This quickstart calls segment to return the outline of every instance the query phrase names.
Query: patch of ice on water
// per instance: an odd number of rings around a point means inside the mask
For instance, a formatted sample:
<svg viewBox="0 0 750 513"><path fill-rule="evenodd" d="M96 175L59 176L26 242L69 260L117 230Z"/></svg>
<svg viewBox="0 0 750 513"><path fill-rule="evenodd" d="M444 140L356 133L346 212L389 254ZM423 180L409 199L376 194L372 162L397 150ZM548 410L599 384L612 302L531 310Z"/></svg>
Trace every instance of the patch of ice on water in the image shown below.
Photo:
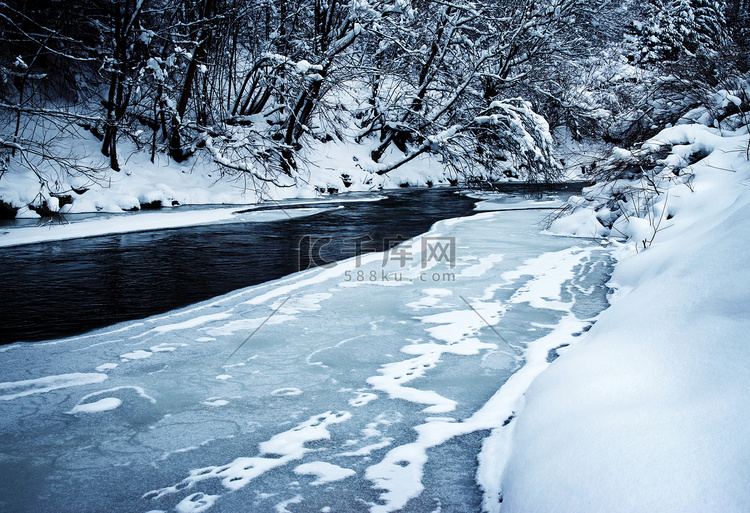
<svg viewBox="0 0 750 513"><path fill-rule="evenodd" d="M202 441L198 444L193 446L183 447L169 451L163 453L156 461L165 461L171 456L175 454L181 454L197 450L210 444L218 440L226 440L233 439L235 435L230 435L217 438L209 438Z"/></svg>
<svg viewBox="0 0 750 513"><path fill-rule="evenodd" d="M429 413L441 413L451 411L456 408L457 402L442 396L434 391L427 391L403 386L403 384L423 376L427 370L433 368L440 360L440 352L431 352L411 359L385 364L377 371L382 375L369 377L366 381L375 389L387 392L391 398L403 399L412 402L431 405L423 410Z"/></svg>
<svg viewBox="0 0 750 513"><path fill-rule="evenodd" d="M296 495L294 497L279 503L275 505L275 509L277 513L292 513L286 507L292 504L300 504L303 500L302 496Z"/></svg>
<svg viewBox="0 0 750 513"><path fill-rule="evenodd" d="M385 364L377 371L382 375L368 378L367 383L377 390L385 391L392 398L404 399L413 402L432 405L422 410L427 413L444 413L454 410L457 405L456 401L444 397L433 391L428 391L402 386L406 383L423 376L426 371L436 366L444 353L459 355L477 355L481 350L498 349L496 344L484 342L473 336L481 329L487 326L485 322L497 323L500 314L505 309L500 303L490 302L480 302L473 306L474 310L452 310L420 318L423 322L441 325L425 329L431 336L446 343L442 344L433 342L412 344L402 347L402 352L419 356L407 360Z"/></svg>
<svg viewBox="0 0 750 513"><path fill-rule="evenodd" d="M101 373L72 373L44 377L35 379L0 383L0 400L10 400L35 394L44 393L58 389L99 383L107 379L108 375Z"/></svg>
<svg viewBox="0 0 750 513"><path fill-rule="evenodd" d="M494 264L501 262L503 259L503 254L490 254L489 256L477 258L475 257L469 257L473 260L478 260L478 262L470 265L459 272L457 276L458 278L479 277L494 266Z"/></svg>
<svg viewBox="0 0 750 513"><path fill-rule="evenodd" d="M350 451L339 453L335 456L348 457L357 457L368 456L374 451L390 446L393 442L393 438L387 437L383 437L379 442L362 447L354 451Z"/></svg>
<svg viewBox="0 0 750 513"><path fill-rule="evenodd" d="M483 294L480 300L485 301L490 300L494 298L497 291L508 284L504 284L501 283L497 284L493 284L489 286L484 289Z"/></svg>
<svg viewBox="0 0 750 513"><path fill-rule="evenodd" d="M111 410L117 408L122 404L122 400L117 398L109 397L90 403L85 402L90 398L101 395L127 389L134 390L138 396L149 401L149 402L156 405L156 400L145 392L142 387L123 385L90 393L83 396L73 408L66 413L72 414L79 413L87 413Z"/></svg>
<svg viewBox="0 0 750 513"><path fill-rule="evenodd" d="M427 296L413 302L407 303L406 306L416 310L420 309L433 307L438 305L442 302L442 298L450 296L454 293L448 289L444 289L436 288L432 289L428 288L421 291Z"/></svg>
<svg viewBox="0 0 750 513"><path fill-rule="evenodd" d="M464 356L479 354L480 350L492 350L497 348L496 344L482 342L476 338L468 338L456 344L448 345L430 342L426 343L411 344L401 348L402 352L412 355L425 355L430 354L437 355L441 355L445 353Z"/></svg>
<svg viewBox="0 0 750 513"><path fill-rule="evenodd" d="M232 321L220 326L208 328L200 328L209 335L214 336L225 336L232 335L237 332L245 331L249 334L263 324L272 325L281 324L290 320L295 320L294 316L277 313L271 317L264 317L245 319L240 319Z"/></svg>
<svg viewBox="0 0 750 513"><path fill-rule="evenodd" d="M199 513L205 511L211 507L220 496L218 495L209 495L198 492L190 495L184 498L181 502L176 505L175 510L179 513Z"/></svg>
<svg viewBox="0 0 750 513"><path fill-rule="evenodd" d="M470 309L451 310L419 318L423 323L438 324L438 326L426 329L430 336L438 340L445 342L450 345L459 343L468 340L468 337L474 337L481 329L497 324L501 315L507 308L499 302L472 301Z"/></svg>
<svg viewBox="0 0 750 513"><path fill-rule="evenodd" d="M222 320L232 316L231 314L225 313L215 313L217 314L212 314L200 316L178 323L161 325L154 328L150 331L162 333L193 328L213 321Z"/></svg>
<svg viewBox="0 0 750 513"><path fill-rule="evenodd" d="M455 422L456 420L455 418L451 417L426 417L424 420L427 422Z"/></svg>
<svg viewBox="0 0 750 513"><path fill-rule="evenodd" d="M380 426L389 426L403 421L403 415L397 411L391 411L378 414L375 418L373 422L367 424L365 428L362 429L362 433L364 434L365 438L369 438L381 436L382 434L377 428Z"/></svg>
<svg viewBox="0 0 750 513"><path fill-rule="evenodd" d="M355 471L351 469L345 468L325 462L319 461L315 462L307 463L297 466L294 470L295 473L301 475L313 475L319 478L309 484L312 486L317 486L345 479L352 476L356 475Z"/></svg>
<svg viewBox="0 0 750 513"><path fill-rule="evenodd" d="M85 413L95 413L113 410L119 407L123 403L119 398L107 397L91 403L79 404L66 413L70 414Z"/></svg>
<svg viewBox="0 0 750 513"><path fill-rule="evenodd" d="M132 352L131 352L120 355L120 358L126 361L131 360L135 360L149 358L153 353L149 351L141 350L137 350Z"/></svg>
<svg viewBox="0 0 750 513"><path fill-rule="evenodd" d="M369 253L364 255L337 263L336 267L328 268L317 268L312 270L306 271L301 275L304 279L295 278L279 282L269 291L251 298L242 304L256 305L265 303L274 298L290 296L295 291L313 285L319 284L338 277L344 276L347 270L351 272L356 271L358 265L364 265L377 261L383 257L378 253Z"/></svg>
<svg viewBox="0 0 750 513"><path fill-rule="evenodd" d="M534 276L534 278L524 285L511 297L510 301L515 303L528 302L533 308L569 311L570 304L561 300L561 284L574 278L576 266L580 265L584 257L590 255L597 248L586 248L574 247L562 251L543 254L526 262L515 270L504 273L501 277L508 283L518 280L524 276Z"/></svg>
<svg viewBox="0 0 750 513"><path fill-rule="evenodd" d="M356 277L349 281L345 281L339 284L340 289L347 288L358 287L364 285L386 287L399 287L406 286L408 282L406 280L407 276L404 272L399 279L404 281L392 281L396 278L393 273L389 276L377 275L371 275L360 281Z"/></svg>
<svg viewBox="0 0 750 513"><path fill-rule="evenodd" d="M293 458L298 459L308 450L304 448L304 443L315 440L330 439L330 433L326 430L329 425L344 422L352 417L349 412L327 412L322 414L312 417L307 421L289 431L276 435L269 440L258 445L262 454L276 454Z"/></svg>
<svg viewBox="0 0 750 513"><path fill-rule="evenodd" d="M370 508L373 513L383 513L399 510L411 499L421 494L424 489L422 477L428 449L442 444L454 437L480 430L493 429L502 431L510 422L523 400L523 395L530 384L548 365L547 356L549 350L560 345L562 340L569 341L571 333L581 329L587 322L577 320L572 313L561 320L553 332L530 344L523 355L527 363L507 381L490 399L484 406L463 422L457 422L449 417L444 419L434 418L414 428L418 434L417 441L396 447L387 453L382 461L367 468L366 477L382 490L380 498L383 503ZM480 465L477 478L480 485L490 485L485 474L487 470Z"/></svg>
<svg viewBox="0 0 750 513"><path fill-rule="evenodd" d="M298 388L290 387L283 388L277 389L271 392L271 396L295 396L300 395L304 392Z"/></svg>
<svg viewBox="0 0 750 513"><path fill-rule="evenodd" d="M83 335L55 340L34 343L35 347L54 346L60 344L89 339L93 338L98 339L116 334L122 333L139 328L145 324L142 322L133 322L122 327L105 332L95 332L91 334ZM94 347L98 345L107 344L121 340L119 339L115 339L113 340L107 340L94 344L88 347ZM15 345L10 345L8 346L2 346L9 349L19 347ZM81 350L86 348L80 348L76 350Z"/></svg>
<svg viewBox="0 0 750 513"><path fill-rule="evenodd" d="M106 363L96 367L95 370L99 372L102 372L115 369L118 365L119 364L113 363Z"/></svg>
<svg viewBox="0 0 750 513"><path fill-rule="evenodd" d="M350 406L357 407L363 406L374 400L378 398L376 394L368 392L360 391L355 398L349 400L348 403Z"/></svg>
<svg viewBox="0 0 750 513"><path fill-rule="evenodd" d="M366 335L357 335L357 336L345 339L332 346L325 347L318 349L310 354L306 357L306 361L308 365L318 365L324 367L328 367L320 361L313 360L313 357L318 354L326 351L332 349L337 348L351 341L356 340L365 336Z"/></svg>
<svg viewBox="0 0 750 513"><path fill-rule="evenodd" d="M232 376L227 374L216 375L215 379L224 381L229 379L233 377Z"/></svg>
<svg viewBox="0 0 750 513"><path fill-rule="evenodd" d="M547 254L527 262L514 272L504 273L502 277L509 282L529 274L537 277L527 289L543 290L549 300L537 302L522 289L514 296L518 302L526 301L539 308L549 308L550 304L568 313L553 328L551 333L529 344L523 355L525 363L492 397L483 407L461 423L451 418L433 418L415 428L418 434L416 441L392 448L380 462L367 468L366 476L381 492L380 503L372 506L371 513L383 513L399 510L424 490L422 479L428 449L442 444L454 437L480 430L493 429L493 433L502 438L509 436L515 413L521 406L525 392L531 383L549 364L547 357L550 350L570 342L571 334L580 331L587 323L576 318L570 311L572 304L559 302L563 285L575 276L575 269L593 250L574 249ZM434 338L445 341L448 345L432 343L407 345L402 351L430 356L432 361L445 351L465 345L477 331L486 325L478 313L490 324L496 324L505 307L499 303L474 301L473 310L440 313L422 318L423 322L440 323L439 329L427 329ZM476 480L485 490L485 509L489 508L490 501L499 504L499 497L492 488L498 480L495 474L490 481L487 460L489 454L485 453L485 466L480 466ZM492 453L492 458L503 457L502 449ZM492 443L501 448L504 442L496 438ZM496 471L503 468L502 464L491 467Z"/></svg>
<svg viewBox="0 0 750 513"><path fill-rule="evenodd" d="M329 411L315 416L291 429L275 435L268 440L259 444L260 454L267 456L240 457L226 465L201 468L190 471L190 475L178 484L149 492L143 497L153 499L192 488L197 484L208 479L220 479L223 486L232 491L240 489L257 477L270 470L300 459L308 452L312 450L305 447L305 443L330 439L329 426L347 421L351 418L350 412L340 412L334 413Z"/></svg>
<svg viewBox="0 0 750 513"><path fill-rule="evenodd" d="M216 407L226 406L229 402L226 400L221 399L217 399L217 400L210 401L212 400L204 401L201 403L208 406Z"/></svg>
<svg viewBox="0 0 750 513"><path fill-rule="evenodd" d="M152 352L170 352L174 351L179 347L183 347L187 344L178 344L172 343L170 344L164 343L151 347L148 349Z"/></svg>
<svg viewBox="0 0 750 513"><path fill-rule="evenodd" d="M289 315L294 315L306 311L316 311L321 309L320 302L321 302L332 297L332 294L328 293L313 293L300 296L294 296L284 302L283 300L278 300L271 305L271 308L275 310L278 308L278 313ZM279 307L283 301L283 306Z"/></svg>

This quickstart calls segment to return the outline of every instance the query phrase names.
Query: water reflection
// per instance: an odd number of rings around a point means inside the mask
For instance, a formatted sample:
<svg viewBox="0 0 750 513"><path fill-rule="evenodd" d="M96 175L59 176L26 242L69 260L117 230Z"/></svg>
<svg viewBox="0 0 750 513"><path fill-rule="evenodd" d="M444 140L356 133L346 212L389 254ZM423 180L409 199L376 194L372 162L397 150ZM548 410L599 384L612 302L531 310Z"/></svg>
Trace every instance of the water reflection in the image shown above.
<svg viewBox="0 0 750 513"><path fill-rule="evenodd" d="M380 202L344 203L343 207L309 217L265 223L238 223L115 235L0 249L0 296L4 303L0 311L0 341L7 343L21 340L34 341L71 335L123 321L154 315L245 287L281 277L297 271L300 264L299 240L308 235L313 239L331 238L319 253L323 259L331 261L353 256L357 238L372 238L359 246L365 250L384 250L384 243L399 236L411 237L424 232L438 220L470 214L475 200L446 189L394 191Z"/></svg>

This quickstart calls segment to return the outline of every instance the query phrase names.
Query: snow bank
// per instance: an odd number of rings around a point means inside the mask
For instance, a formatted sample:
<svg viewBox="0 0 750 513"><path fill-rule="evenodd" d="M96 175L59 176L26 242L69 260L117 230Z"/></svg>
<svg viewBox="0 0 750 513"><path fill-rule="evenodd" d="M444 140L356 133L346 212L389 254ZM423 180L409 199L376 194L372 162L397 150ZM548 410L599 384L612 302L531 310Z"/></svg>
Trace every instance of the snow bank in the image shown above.
<svg viewBox="0 0 750 513"><path fill-rule="evenodd" d="M64 224L53 224L41 226L29 226L11 227L0 231L0 247L4 247L43 242L125 233L214 224L224 224L244 222L266 222L312 215L328 210L323 208L298 208L281 210L238 212L236 208L217 208L200 210L139 213L135 214L105 215L73 220Z"/></svg>
<svg viewBox="0 0 750 513"><path fill-rule="evenodd" d="M677 183L647 207L669 212L652 243L635 254L632 242L621 245L620 260L612 281L618 291L611 306L577 346L567 351L531 385L517 423L507 465L494 471L495 480L500 483L502 501L487 508L495 512L620 512L651 511L668 512L745 512L750 501L750 370L746 362L750 361L750 268L750 192L746 186L750 168L746 154L738 149L747 147L748 135L732 134L720 139L710 129L677 127L662 134L660 139L709 147L714 153L690 166L690 187ZM498 446L495 457L500 468L508 449ZM555 227L571 223L563 218Z"/></svg>
<svg viewBox="0 0 750 513"><path fill-rule="evenodd" d="M748 168L748 150L750 142L746 126L732 132L699 125L679 125L665 130L633 151L616 149L605 166L615 178L584 189L582 196L570 198L564 213L569 215L559 216L549 222L549 231L556 234L599 238L608 236L627 239L643 250L673 224L675 215L700 211L700 215L707 215L716 209L707 203L697 210L683 209L683 200L696 191L700 192L717 187L736 188L739 182L731 176ZM711 196L701 196L711 203Z"/></svg>
<svg viewBox="0 0 750 513"><path fill-rule="evenodd" d="M326 142L314 140L302 159L298 175L293 181L284 175L279 186L256 181L252 174L221 167L208 153L199 153L179 165L164 154L156 154L155 162L151 162L148 154L121 140L121 153L130 157L121 163L122 171L112 171L99 150L99 142L91 135L79 130L69 137L64 137L56 143L61 154L70 155L85 171L44 169L38 174L14 161L0 179L0 201L17 209L16 218L39 218L38 210L66 215L84 213L119 213L149 208L169 208L179 205L248 205L270 200L307 199L326 197L339 192L369 192L398 187L402 185L421 186L447 184L456 179L455 173L447 169L439 157L426 154L386 175L378 176L364 169L363 163L370 159L370 152L378 145L373 141L361 144L350 142L351 136Z"/></svg>

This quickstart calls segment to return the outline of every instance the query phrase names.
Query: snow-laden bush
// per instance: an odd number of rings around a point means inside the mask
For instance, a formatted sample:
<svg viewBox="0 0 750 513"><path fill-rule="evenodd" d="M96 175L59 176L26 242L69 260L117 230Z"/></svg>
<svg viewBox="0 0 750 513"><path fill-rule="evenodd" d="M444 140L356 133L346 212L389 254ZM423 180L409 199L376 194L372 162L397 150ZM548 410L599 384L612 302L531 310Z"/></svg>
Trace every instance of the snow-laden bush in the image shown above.
<svg viewBox="0 0 750 513"><path fill-rule="evenodd" d="M630 150L615 148L599 173L600 182L584 190L582 195L572 197L564 208L549 219L549 229L553 232L600 239L606 237L622 238L635 243L637 248L648 248L661 230L669 228L669 220L679 213L679 196L692 192L696 186L696 175L737 172L737 158L742 164L750 160L749 118L750 104L750 81L738 81L734 90L718 90L701 106L686 113L675 126L666 128L637 148Z"/></svg>
<svg viewBox="0 0 750 513"><path fill-rule="evenodd" d="M629 147L655 136L661 128L674 124L687 112L700 106L709 104L707 90L713 94L713 89L696 79L684 79L674 73L645 68L628 62L622 48L616 45L589 59L570 62L561 67L555 79L537 86L532 97L540 114L546 117L553 131L558 134L567 134L576 142L600 147L595 153L603 156L602 148L607 145ZM582 160L578 154L562 156L566 161L592 162L593 155ZM567 135L556 140L558 146L565 145Z"/></svg>

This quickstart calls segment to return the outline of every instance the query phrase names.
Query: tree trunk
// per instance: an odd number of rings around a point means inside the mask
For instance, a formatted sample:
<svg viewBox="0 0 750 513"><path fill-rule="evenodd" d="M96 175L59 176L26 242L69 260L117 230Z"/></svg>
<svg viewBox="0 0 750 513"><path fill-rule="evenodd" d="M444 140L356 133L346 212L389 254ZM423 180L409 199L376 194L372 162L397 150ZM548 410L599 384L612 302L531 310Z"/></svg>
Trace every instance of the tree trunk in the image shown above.
<svg viewBox="0 0 750 513"><path fill-rule="evenodd" d="M206 48L211 32L211 26L206 22L206 18L211 15L214 6L215 0L205 0L201 17L203 24L196 46L186 72L185 79L177 106L176 114L172 119L170 139L170 155L178 162L184 161L188 156L182 149L180 130L191 94L198 66L205 58L206 54Z"/></svg>

